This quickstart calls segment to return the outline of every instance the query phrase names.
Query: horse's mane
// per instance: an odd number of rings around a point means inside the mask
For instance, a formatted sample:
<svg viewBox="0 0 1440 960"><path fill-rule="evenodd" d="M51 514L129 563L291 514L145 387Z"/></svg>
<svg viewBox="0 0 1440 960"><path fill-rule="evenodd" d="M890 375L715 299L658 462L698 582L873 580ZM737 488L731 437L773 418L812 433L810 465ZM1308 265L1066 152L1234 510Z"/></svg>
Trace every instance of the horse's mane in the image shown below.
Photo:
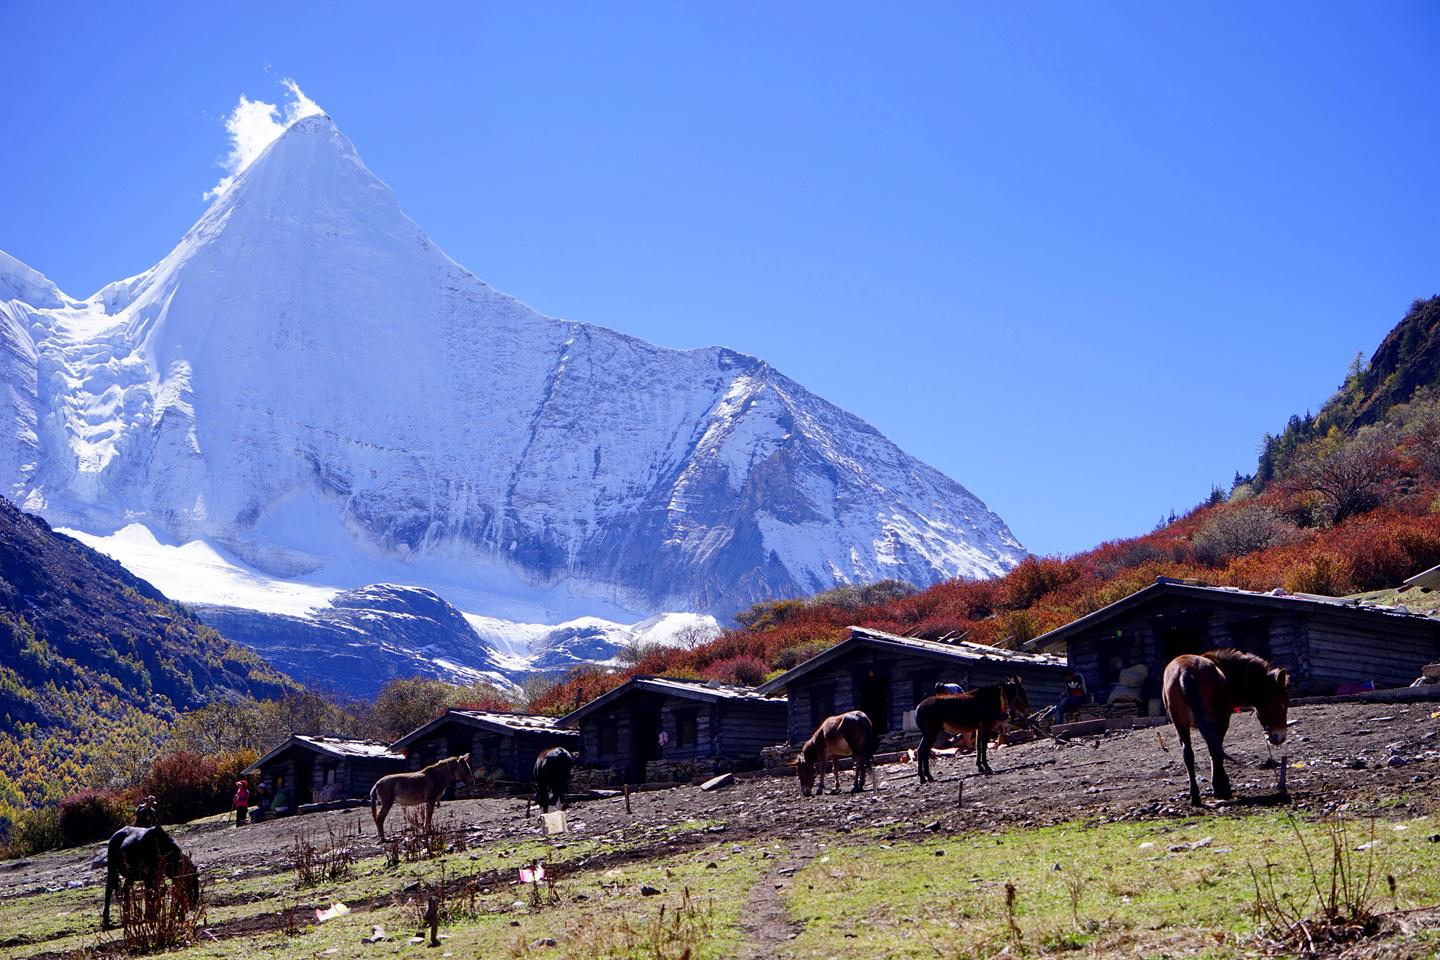
<svg viewBox="0 0 1440 960"><path fill-rule="evenodd" d="M1216 663L1224 674L1235 703L1252 707L1258 697L1267 696L1273 689L1276 681L1269 675L1272 665L1261 657L1232 648L1209 650L1202 656Z"/></svg>

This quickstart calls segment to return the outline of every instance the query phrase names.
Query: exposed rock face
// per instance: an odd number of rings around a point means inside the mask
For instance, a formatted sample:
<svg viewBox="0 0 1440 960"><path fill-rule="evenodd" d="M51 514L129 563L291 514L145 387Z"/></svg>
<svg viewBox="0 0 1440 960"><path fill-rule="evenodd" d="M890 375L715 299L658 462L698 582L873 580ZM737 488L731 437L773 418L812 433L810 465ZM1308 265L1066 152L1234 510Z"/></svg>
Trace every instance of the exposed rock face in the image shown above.
<svg viewBox="0 0 1440 960"><path fill-rule="evenodd" d="M398 677L427 676L458 683L487 682L508 690L514 686L489 648L459 612L437 595L425 589L379 583L344 593L306 618L224 607L197 606L197 615L228 637L257 649L272 665L307 684L359 697L373 697L387 681Z"/></svg>
<svg viewBox="0 0 1440 960"><path fill-rule="evenodd" d="M721 348L670 351L604 328L546 317L486 285L435 248L326 116L298 121L249 167L160 264L77 302L13 258L0 261L0 486L57 523L97 534L136 520L176 543L205 538L271 575L291 577L377 556L452 561L476 570L501 567L537 588L561 584L635 611L704 610L726 617L755 600L886 578L927 584L948 576L1001 574L1024 555L1004 523L958 483L904 453L874 429L752 357Z"/></svg>

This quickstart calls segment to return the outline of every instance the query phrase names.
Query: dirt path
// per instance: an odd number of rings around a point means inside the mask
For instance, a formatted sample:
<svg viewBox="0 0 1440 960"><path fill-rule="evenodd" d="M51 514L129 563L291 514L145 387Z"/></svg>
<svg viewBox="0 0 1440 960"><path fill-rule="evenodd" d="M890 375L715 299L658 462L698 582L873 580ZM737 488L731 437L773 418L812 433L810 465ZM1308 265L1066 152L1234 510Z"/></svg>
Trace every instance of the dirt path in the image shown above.
<svg viewBox="0 0 1440 960"><path fill-rule="evenodd" d="M767 960L790 955L788 943L803 931L804 925L791 916L784 899L793 881L793 875L813 859L818 849L813 839L805 837L798 842L751 886L742 909L741 927L745 937L745 945L737 955L740 960Z"/></svg>

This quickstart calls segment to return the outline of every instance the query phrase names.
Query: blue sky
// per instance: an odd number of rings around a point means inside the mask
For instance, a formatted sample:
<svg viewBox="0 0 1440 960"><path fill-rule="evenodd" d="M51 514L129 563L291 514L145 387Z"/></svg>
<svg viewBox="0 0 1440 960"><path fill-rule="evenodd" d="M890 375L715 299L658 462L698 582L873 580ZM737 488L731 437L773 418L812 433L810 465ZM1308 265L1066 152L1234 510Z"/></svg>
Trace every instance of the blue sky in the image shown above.
<svg viewBox="0 0 1440 960"><path fill-rule="evenodd" d="M543 312L606 325L676 348L718 343L757 355L875 426L982 496L1035 552L1068 552L1142 530L1253 464L1260 433L1325 400L1357 351L1371 352L1413 298L1440 293L1434 224L1440 223L1439 6L1427 3L1198 5L1041 3L904 5L758 4L269 5L1 3L0 246L79 296L156 262L198 216L228 147L222 121L241 94L277 103L290 76L335 119L410 214L460 263Z"/></svg>

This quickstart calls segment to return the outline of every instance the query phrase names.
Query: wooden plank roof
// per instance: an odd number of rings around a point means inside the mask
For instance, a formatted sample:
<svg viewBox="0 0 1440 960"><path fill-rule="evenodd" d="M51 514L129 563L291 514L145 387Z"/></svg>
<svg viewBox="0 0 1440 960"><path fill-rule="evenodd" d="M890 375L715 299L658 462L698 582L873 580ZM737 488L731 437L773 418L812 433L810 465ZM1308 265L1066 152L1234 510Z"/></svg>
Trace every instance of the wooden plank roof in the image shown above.
<svg viewBox="0 0 1440 960"><path fill-rule="evenodd" d="M724 684L714 681L698 681L667 677L639 676L630 679L620 686L585 704L560 719L560 723L567 726L624 696L638 690L706 702L729 701L744 701L767 702L767 698L754 688Z"/></svg>
<svg viewBox="0 0 1440 960"><path fill-rule="evenodd" d="M480 711L451 708L441 715L396 740L393 747L403 748L423 737L444 724L453 722L502 734L511 735L522 732L534 732L552 734L566 738L575 736L573 731L561 729L556 718L536 714L493 711Z"/></svg>
<svg viewBox="0 0 1440 960"><path fill-rule="evenodd" d="M1254 606L1335 614L1344 617L1365 619L1378 623L1387 618L1434 624L1440 628L1440 621L1423 613L1412 612L1407 607L1381 605L1348 598L1289 592L1282 589L1262 592L1227 586L1218 586L1166 577L1157 577L1156 582L1132 594L1024 644L1026 650L1043 650L1065 641L1079 633L1097 626L1138 606L1164 595L1189 597L1193 599L1235 603Z"/></svg>
<svg viewBox="0 0 1440 960"><path fill-rule="evenodd" d="M242 772L249 773L255 771L289 749L298 748L339 758L367 758L400 761L405 759L403 755L393 750L390 745L381 741L365 739L353 739L293 734Z"/></svg>
<svg viewBox="0 0 1440 960"><path fill-rule="evenodd" d="M851 626L849 638L756 688L757 693L770 695L787 689L789 684L860 647L913 653L969 663L983 662L1021 666L1065 667L1065 659L1041 653L1008 650L967 641L948 643L901 636L870 628Z"/></svg>

